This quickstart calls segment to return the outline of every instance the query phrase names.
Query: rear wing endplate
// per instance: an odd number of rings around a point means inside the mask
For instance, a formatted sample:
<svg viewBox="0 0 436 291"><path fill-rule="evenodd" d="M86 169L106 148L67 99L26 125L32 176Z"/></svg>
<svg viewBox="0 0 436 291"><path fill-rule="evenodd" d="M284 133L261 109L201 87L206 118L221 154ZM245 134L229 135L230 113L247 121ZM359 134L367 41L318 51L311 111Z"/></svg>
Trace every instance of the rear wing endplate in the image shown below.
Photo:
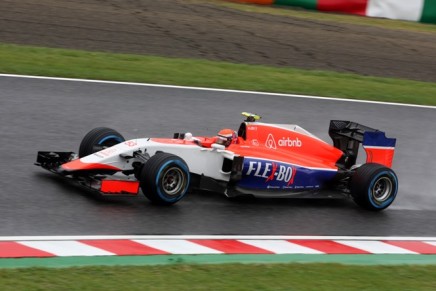
<svg viewBox="0 0 436 291"><path fill-rule="evenodd" d="M367 156L366 163L378 163L391 168L395 151L396 139L394 138L388 138L385 136L385 132L375 129L350 121L332 120L330 123L329 134L333 141L334 146L344 152L344 157L338 162L348 168L349 168L355 164L358 156L359 145L362 144Z"/></svg>

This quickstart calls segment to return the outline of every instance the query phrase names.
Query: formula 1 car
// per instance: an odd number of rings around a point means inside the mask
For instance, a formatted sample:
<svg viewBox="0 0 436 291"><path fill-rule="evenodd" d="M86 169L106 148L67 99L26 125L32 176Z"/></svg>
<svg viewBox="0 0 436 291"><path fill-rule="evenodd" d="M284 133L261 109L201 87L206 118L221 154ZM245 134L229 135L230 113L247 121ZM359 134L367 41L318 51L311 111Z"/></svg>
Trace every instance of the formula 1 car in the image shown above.
<svg viewBox="0 0 436 291"><path fill-rule="evenodd" d="M329 130L329 134L333 141L333 146L320 139L298 125L290 124L268 124L259 122L260 116L244 112L245 119L240 126L238 132L227 129L212 137L195 137L190 133L176 133L173 138L142 138L127 140L115 130L103 127L92 129L82 140L78 153L45 151L38 153L36 165L58 174L102 195L138 195L140 189L147 198L156 204L167 205L173 204L181 199L192 189L208 190L222 193L229 197L248 195L259 197L330 197L337 195L350 197L361 207L374 211L386 209L395 199L398 189L398 179L391 167L395 149L396 139L386 137L384 132L349 121L331 120ZM366 152L366 163L360 165L356 163L360 144Z"/></svg>

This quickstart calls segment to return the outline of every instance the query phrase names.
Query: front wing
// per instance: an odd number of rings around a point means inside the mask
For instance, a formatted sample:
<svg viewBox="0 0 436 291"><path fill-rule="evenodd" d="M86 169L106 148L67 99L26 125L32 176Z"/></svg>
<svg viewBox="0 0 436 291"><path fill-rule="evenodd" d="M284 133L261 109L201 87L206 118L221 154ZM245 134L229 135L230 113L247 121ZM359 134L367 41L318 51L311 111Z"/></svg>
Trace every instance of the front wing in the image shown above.
<svg viewBox="0 0 436 291"><path fill-rule="evenodd" d="M110 175L95 174L91 172L71 173L62 170L61 166L66 163L78 158L74 152L48 152L40 151L37 156L37 160L35 164L49 171L58 175L71 182L95 193L106 196L136 196L139 192L139 181L124 176Z"/></svg>

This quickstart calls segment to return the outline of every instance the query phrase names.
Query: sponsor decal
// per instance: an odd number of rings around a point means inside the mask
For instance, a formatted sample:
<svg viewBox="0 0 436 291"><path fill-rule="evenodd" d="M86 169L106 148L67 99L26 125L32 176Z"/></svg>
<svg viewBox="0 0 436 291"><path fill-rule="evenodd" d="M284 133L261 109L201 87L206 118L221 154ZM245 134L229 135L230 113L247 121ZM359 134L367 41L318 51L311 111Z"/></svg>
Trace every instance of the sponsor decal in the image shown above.
<svg viewBox="0 0 436 291"><path fill-rule="evenodd" d="M271 182L279 182L284 183L288 186L293 184L296 171L295 167L288 165L274 162L256 161L249 161L247 170L245 174L248 176L251 176L265 179L264 183Z"/></svg>
<svg viewBox="0 0 436 291"><path fill-rule="evenodd" d="M273 135L273 134L270 133L267 138L265 144L266 147L272 149L277 149L277 144L281 147L302 147L303 144L301 140L297 137L294 139L289 138L291 137L284 137L280 139L276 140Z"/></svg>
<svg viewBox="0 0 436 291"><path fill-rule="evenodd" d="M275 140L273 135L271 134L269 134L266 140L265 145L266 147L271 149L275 149L277 148Z"/></svg>
<svg viewBox="0 0 436 291"><path fill-rule="evenodd" d="M130 147L133 147L137 145L137 142L134 140L128 140L130 141L126 141L125 144Z"/></svg>
<svg viewBox="0 0 436 291"><path fill-rule="evenodd" d="M252 145L255 146L259 146L259 141L257 139L253 139L252 141Z"/></svg>
<svg viewBox="0 0 436 291"><path fill-rule="evenodd" d="M284 147L301 147L302 145L302 141L298 139L298 136L296 139L292 139L288 137L286 138L284 137L278 141L279 146Z"/></svg>
<svg viewBox="0 0 436 291"><path fill-rule="evenodd" d="M108 148L99 152L98 153L106 157L108 157L112 155L117 152L117 149L112 147L110 148Z"/></svg>
<svg viewBox="0 0 436 291"><path fill-rule="evenodd" d="M237 185L242 188L255 190L266 189L280 189L292 191L299 191L303 190L312 191L322 188L325 183L333 178L338 172L330 169L313 169L295 165L289 163L251 157L245 157L242 172L242 178Z"/></svg>

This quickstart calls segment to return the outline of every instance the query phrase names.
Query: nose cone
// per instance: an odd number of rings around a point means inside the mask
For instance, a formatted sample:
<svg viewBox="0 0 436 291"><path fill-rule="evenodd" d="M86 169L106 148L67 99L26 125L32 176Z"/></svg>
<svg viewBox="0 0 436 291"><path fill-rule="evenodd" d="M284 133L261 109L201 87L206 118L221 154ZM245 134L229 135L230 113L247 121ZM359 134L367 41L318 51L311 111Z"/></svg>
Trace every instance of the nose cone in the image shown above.
<svg viewBox="0 0 436 291"><path fill-rule="evenodd" d="M71 161L62 165L61 166L61 170L65 171L66 172L83 171L96 170L106 170L119 171L122 169L113 166L111 165L99 163L86 163L81 160L83 159L78 159Z"/></svg>

